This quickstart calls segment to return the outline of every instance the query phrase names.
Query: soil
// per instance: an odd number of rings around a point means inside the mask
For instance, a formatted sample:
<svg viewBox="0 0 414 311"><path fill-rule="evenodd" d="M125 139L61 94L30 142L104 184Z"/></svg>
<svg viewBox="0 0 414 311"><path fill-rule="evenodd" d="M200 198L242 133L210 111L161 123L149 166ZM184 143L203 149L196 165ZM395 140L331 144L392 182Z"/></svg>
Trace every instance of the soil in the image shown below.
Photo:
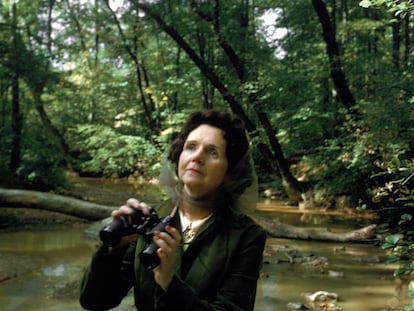
<svg viewBox="0 0 414 311"><path fill-rule="evenodd" d="M27 273L36 269L42 264L43 260L38 257L22 255L0 254L0 282L16 277L23 274Z"/></svg>

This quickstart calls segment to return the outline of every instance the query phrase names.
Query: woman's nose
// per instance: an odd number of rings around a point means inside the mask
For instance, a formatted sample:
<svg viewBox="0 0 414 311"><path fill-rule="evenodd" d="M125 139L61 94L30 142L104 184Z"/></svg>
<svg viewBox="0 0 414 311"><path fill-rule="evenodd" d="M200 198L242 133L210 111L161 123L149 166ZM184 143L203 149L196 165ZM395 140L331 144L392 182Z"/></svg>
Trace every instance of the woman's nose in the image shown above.
<svg viewBox="0 0 414 311"><path fill-rule="evenodd" d="M197 148L192 155L192 161L200 163L204 161L203 152L203 148Z"/></svg>

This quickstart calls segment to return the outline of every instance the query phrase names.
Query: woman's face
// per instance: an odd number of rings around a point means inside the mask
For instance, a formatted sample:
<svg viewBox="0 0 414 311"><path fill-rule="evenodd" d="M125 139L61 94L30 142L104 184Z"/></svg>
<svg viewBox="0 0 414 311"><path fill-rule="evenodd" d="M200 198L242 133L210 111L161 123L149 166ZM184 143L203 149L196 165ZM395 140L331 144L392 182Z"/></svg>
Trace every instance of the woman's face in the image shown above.
<svg viewBox="0 0 414 311"><path fill-rule="evenodd" d="M228 167L228 161L226 155L226 142L223 135L223 130L206 124L202 124L191 132L188 136L184 144L183 149L180 155L178 165L178 176L184 185L184 191L193 198L201 198L212 193L223 183Z"/></svg>

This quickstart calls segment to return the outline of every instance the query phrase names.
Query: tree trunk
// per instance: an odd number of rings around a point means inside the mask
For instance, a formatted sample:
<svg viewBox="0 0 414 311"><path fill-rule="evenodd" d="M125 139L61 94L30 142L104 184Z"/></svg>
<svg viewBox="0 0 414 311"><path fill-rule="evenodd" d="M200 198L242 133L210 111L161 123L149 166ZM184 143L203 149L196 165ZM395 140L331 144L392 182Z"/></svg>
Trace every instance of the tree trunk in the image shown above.
<svg viewBox="0 0 414 311"><path fill-rule="evenodd" d="M401 24L401 20L399 16L397 16L395 21L392 24L392 56L394 69L397 71L400 67L400 56L401 36L400 32Z"/></svg>
<svg viewBox="0 0 414 311"><path fill-rule="evenodd" d="M50 69L50 61L45 56L38 59L34 56L37 55L36 48L31 46L30 55L32 55L30 61L36 70L28 72L25 75L26 82L31 90L34 98L34 104L43 125L46 131L55 141L57 146L65 158L66 159L70 157L70 153L69 148L65 140L63 135L55 125L53 124L44 107L42 96L45 87L52 78L53 80L53 74ZM48 28L48 40L45 44L50 55L53 54L51 48L52 43L51 41L52 14L55 1L50 1L48 8L48 18L47 22ZM29 25L26 31L33 36L37 36L31 34L32 32ZM70 161L66 162L70 164Z"/></svg>
<svg viewBox="0 0 414 311"><path fill-rule="evenodd" d="M318 16L322 27L323 35L326 45L327 54L330 62L331 74L335 88L341 101L346 108L350 111L354 107L356 103L353 95L350 89L343 70L341 60L338 43L336 39L336 34L327 9L326 5L323 0L312 0L312 3L316 12Z"/></svg>
<svg viewBox="0 0 414 311"><path fill-rule="evenodd" d="M63 155L66 158L70 157L70 153L69 148L63 136L60 132L54 125L45 110L42 99L43 86L39 87L40 91L37 88L33 93L35 102L35 106L44 127L47 133L55 140L56 144ZM71 161L67 161L68 165Z"/></svg>
<svg viewBox="0 0 414 311"><path fill-rule="evenodd" d="M6 189L0 188L0 207L7 207L30 208L52 211L74 216L85 219L94 221L103 219L110 216L111 213L114 209L114 207L105 206L81 200L54 194L34 191L11 189Z"/></svg>
<svg viewBox="0 0 414 311"><path fill-rule="evenodd" d="M16 5L14 2L13 6L12 27L12 35L11 60L11 68L12 102L12 127L13 135L9 167L11 172L15 173L20 165L21 155L21 141L22 121L22 117L20 112L19 93L20 92L19 87L20 58L19 45L19 36L17 26Z"/></svg>
<svg viewBox="0 0 414 311"><path fill-rule="evenodd" d="M10 189L4 189L0 188L0 207L8 207L29 208L47 210L74 216L89 220L96 221L109 217L115 207L111 207L88 202L81 200L54 194L34 191ZM256 216L252 218L272 236L295 239L315 240L345 242L363 241L373 237L376 225L372 225L355 231L337 233L331 232L326 229L308 228L303 228L285 224L263 217Z"/></svg>
<svg viewBox="0 0 414 311"><path fill-rule="evenodd" d="M147 85L144 85L144 81L142 71L144 71L144 79L145 77L145 69L143 63L143 61L139 59L137 55L138 47L138 39L135 35L131 44L129 44L126 36L119 20L117 16L111 7L109 1L105 1L105 3L112 16L113 19L116 25L121 39L125 49L127 53L133 62L135 67L135 71L137 80L137 88L139 92L140 99L145 113L145 118L150 129L153 130L155 129L155 125L152 118L152 114L154 105L151 95L148 96L144 90L144 89L149 87L147 79ZM148 98L149 103L146 102Z"/></svg>
<svg viewBox="0 0 414 311"><path fill-rule="evenodd" d="M310 228L298 227L282 223L278 221L263 217L254 216L253 219L268 232L271 236L275 237L308 240L330 241L341 242L348 242L365 241L373 238L375 234L376 225L374 224L368 226L357 230L345 232L332 232L325 228Z"/></svg>
<svg viewBox="0 0 414 311"><path fill-rule="evenodd" d="M410 35L410 13L407 13L404 18L404 66L406 69L409 65L410 55L411 48Z"/></svg>

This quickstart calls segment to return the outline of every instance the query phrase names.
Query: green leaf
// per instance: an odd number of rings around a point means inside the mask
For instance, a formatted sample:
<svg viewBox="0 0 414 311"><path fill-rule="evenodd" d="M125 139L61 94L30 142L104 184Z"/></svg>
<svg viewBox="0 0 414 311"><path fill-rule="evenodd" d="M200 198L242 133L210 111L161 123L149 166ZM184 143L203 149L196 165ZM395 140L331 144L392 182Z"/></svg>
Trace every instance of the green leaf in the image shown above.
<svg viewBox="0 0 414 311"><path fill-rule="evenodd" d="M359 4L360 6L365 8L369 8L372 4L370 0L363 0L359 2Z"/></svg>
<svg viewBox="0 0 414 311"><path fill-rule="evenodd" d="M401 221L400 219L399 224L402 224L408 222L412 220L412 215L410 214L404 213L406 214L401 215Z"/></svg>
<svg viewBox="0 0 414 311"><path fill-rule="evenodd" d="M385 242L386 244L390 244L394 246L403 238L403 235L399 234L392 234L394 235L390 235L385 238Z"/></svg>
<svg viewBox="0 0 414 311"><path fill-rule="evenodd" d="M388 256L386 262L389 264L396 264L400 265L401 264L401 260L400 260L399 256L392 254Z"/></svg>

